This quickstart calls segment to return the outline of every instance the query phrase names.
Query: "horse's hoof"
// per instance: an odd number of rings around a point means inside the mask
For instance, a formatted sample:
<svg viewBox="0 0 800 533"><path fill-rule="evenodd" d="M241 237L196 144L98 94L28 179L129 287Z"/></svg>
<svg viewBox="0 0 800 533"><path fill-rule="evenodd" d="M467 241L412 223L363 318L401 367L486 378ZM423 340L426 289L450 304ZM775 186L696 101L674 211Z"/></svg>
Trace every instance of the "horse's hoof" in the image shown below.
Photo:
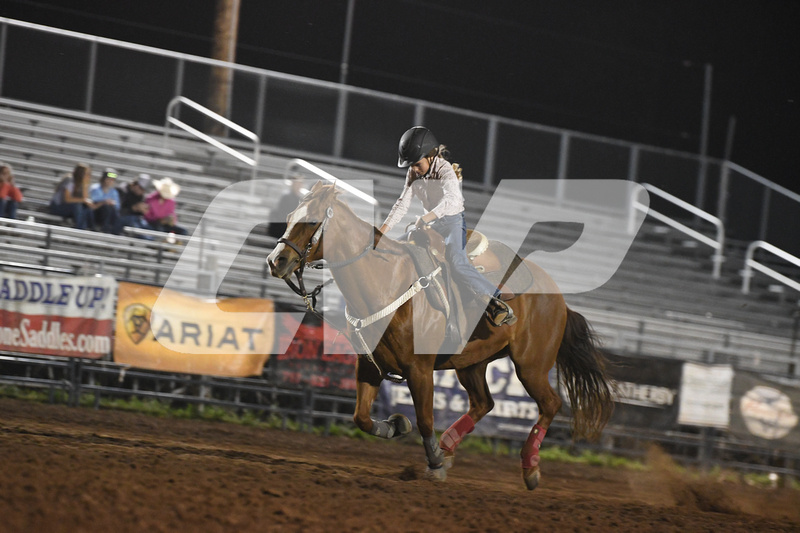
<svg viewBox="0 0 800 533"><path fill-rule="evenodd" d="M392 414L386 421L395 428L394 438L395 437L401 436L409 434L412 430L412 425L409 419L405 415L399 414Z"/></svg>
<svg viewBox="0 0 800 533"><path fill-rule="evenodd" d="M540 480L540 471L538 467L532 469L523 469L523 479L525 483L528 490L533 490L537 488L539 484Z"/></svg>
<svg viewBox="0 0 800 533"><path fill-rule="evenodd" d="M455 456L453 452L449 452L445 451L444 453L443 468L447 470L448 469L452 468L454 461Z"/></svg>
<svg viewBox="0 0 800 533"><path fill-rule="evenodd" d="M446 469L444 465L438 468L434 469L428 467L426 470L426 477L434 481L445 481L447 476Z"/></svg>

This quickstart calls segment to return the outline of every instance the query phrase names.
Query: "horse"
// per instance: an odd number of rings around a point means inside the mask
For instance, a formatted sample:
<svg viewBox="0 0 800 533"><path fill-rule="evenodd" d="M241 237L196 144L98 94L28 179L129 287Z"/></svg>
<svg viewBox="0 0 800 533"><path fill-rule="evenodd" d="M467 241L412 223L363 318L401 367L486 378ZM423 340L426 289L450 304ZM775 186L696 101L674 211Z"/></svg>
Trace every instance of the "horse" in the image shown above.
<svg viewBox="0 0 800 533"><path fill-rule="evenodd" d="M439 353L446 327L444 315L421 294L406 297L416 286L419 293L430 286L430 277L418 276L406 245L381 234L377 228L358 217L339 196L335 185L317 183L287 219L287 230L266 260L272 275L285 280L315 310L302 282L303 268L324 258L329 267L346 303L347 337L359 353L356 363L356 405L353 419L359 430L383 438L396 438L412 431L410 420L397 413L382 421L371 419L370 411L383 379L405 378L413 401L417 425L427 456L427 474L435 480L445 480L447 469L452 468L458 444L494 406L485 374L489 362L510 356L521 384L539 406L540 415L520 451L523 482L530 491L541 483L539 448L563 401L548 382L548 371L555 365L566 388L572 411L572 438L597 439L613 412L613 386L597 339L584 316L568 308L554 281L541 268L526 260L535 280L533 288L508 301L518 319L514 325L492 326L485 317L479 320L462 351L443 358ZM433 412L433 371L452 368L468 394L469 409L436 440ZM293 273L299 281L300 289L290 280Z"/></svg>

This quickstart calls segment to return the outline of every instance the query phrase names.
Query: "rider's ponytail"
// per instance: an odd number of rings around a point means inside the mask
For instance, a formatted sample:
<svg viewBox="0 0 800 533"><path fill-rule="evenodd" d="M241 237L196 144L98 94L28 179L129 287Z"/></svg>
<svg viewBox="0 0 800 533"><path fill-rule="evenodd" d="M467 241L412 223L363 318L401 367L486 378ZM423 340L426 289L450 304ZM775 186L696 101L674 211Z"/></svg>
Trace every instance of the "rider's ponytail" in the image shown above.
<svg viewBox="0 0 800 533"><path fill-rule="evenodd" d="M448 161L450 155L449 151L445 145L440 145L429 153L429 157L440 157ZM461 166L457 163L452 163L453 169L457 176L459 181L463 179Z"/></svg>

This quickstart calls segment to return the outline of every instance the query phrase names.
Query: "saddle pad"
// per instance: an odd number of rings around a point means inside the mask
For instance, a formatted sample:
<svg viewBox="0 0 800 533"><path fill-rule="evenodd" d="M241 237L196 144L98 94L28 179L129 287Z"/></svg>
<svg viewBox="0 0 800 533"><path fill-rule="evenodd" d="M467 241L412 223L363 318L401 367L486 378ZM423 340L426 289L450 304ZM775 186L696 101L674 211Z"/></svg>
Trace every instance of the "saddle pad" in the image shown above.
<svg viewBox="0 0 800 533"><path fill-rule="evenodd" d="M516 295L523 293L534 283L533 275L521 257L520 257L510 248L506 245L498 241L489 241L488 252L492 253L497 259L499 264L499 268L495 270L483 272L483 275L496 286L500 288L503 293L512 293Z"/></svg>

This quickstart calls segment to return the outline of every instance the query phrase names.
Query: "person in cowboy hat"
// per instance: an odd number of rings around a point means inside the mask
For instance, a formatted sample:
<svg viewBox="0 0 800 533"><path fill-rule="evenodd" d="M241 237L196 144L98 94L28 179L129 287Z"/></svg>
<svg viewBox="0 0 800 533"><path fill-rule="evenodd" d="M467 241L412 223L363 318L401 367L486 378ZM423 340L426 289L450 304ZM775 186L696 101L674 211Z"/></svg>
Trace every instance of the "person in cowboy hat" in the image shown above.
<svg viewBox="0 0 800 533"><path fill-rule="evenodd" d="M464 198L461 189L461 167L447 161L449 153L444 145L440 145L430 130L422 126L416 126L406 131L400 139L398 150L398 168L408 168L403 191L380 228L381 234L389 231L406 213L414 195L422 202L425 214L416 219L416 227L429 226L444 237L446 260L452 267L454 279L467 295L471 295L485 307L487 316L492 324L499 327L505 324L514 324L517 320L510 306L499 299L500 291L474 268L466 254L466 225L464 215Z"/></svg>
<svg viewBox="0 0 800 533"><path fill-rule="evenodd" d="M143 229L152 229L143 216L148 212L149 207L145 200L146 189L151 181L149 174L142 173L124 186L119 188L120 202L120 214L119 225L117 233L121 233L122 228L126 226Z"/></svg>
<svg viewBox="0 0 800 533"><path fill-rule="evenodd" d="M160 231L184 235L188 234L187 230L177 225L176 205L175 200L180 191L180 186L174 182L171 178L167 177L160 180L154 180L153 184L155 191L146 196L145 201L147 205L147 211L143 216L152 229Z"/></svg>

